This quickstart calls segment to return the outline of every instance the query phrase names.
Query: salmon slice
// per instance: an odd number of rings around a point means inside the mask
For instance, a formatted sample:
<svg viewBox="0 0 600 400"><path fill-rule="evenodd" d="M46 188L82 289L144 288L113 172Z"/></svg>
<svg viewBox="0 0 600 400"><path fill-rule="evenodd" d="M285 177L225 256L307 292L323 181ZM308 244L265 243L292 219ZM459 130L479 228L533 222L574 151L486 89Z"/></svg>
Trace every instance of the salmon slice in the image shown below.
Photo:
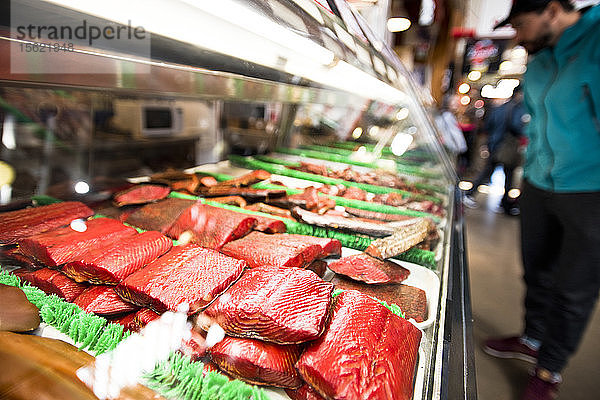
<svg viewBox="0 0 600 400"><path fill-rule="evenodd" d="M323 396L329 399L394 399L405 400L412 399L414 378L417 364L418 351L422 334L420 330L406 320L394 314L381 304L360 292L351 290L342 293L336 298L331 322L323 336L308 345L296 365L303 379Z"/></svg>
<svg viewBox="0 0 600 400"><path fill-rule="evenodd" d="M23 280L29 282L32 286L36 286L47 294L54 294L72 303L88 286L74 281L58 271L47 268L43 268L36 271L19 273L17 275Z"/></svg>
<svg viewBox="0 0 600 400"><path fill-rule="evenodd" d="M128 205L133 205L144 204L161 200L167 197L170 192L170 188L162 185L148 184L140 184L115 194L113 197L113 202L115 206L120 207Z"/></svg>
<svg viewBox="0 0 600 400"><path fill-rule="evenodd" d="M257 223L254 229L261 232L270 233L282 233L286 232L287 228L285 224L280 220L262 216L252 215L252 217L256 219Z"/></svg>
<svg viewBox="0 0 600 400"><path fill-rule="evenodd" d="M63 272L78 282L87 281L97 284L107 284L116 285L125 278L143 267L171 249L173 241L157 231L147 231L140 234L130 236L117 243L112 243L107 246L96 248L84 254L77 260L67 263L63 268Z"/></svg>
<svg viewBox="0 0 600 400"><path fill-rule="evenodd" d="M316 339L323 331L330 307L333 285L320 279L314 272L302 269L282 267L257 267L246 271L232 287L205 310L205 315L214 320L231 336L255 338L282 344L300 343Z"/></svg>
<svg viewBox="0 0 600 400"><path fill-rule="evenodd" d="M217 296L226 290L242 273L247 264L243 261L232 258L213 250L200 247L194 244L173 247L170 251L150 264L129 276L116 287L117 293L126 300L138 305L151 308L158 313L168 310L176 311L178 306L183 303L188 303L190 315L204 308Z"/></svg>
<svg viewBox="0 0 600 400"><path fill-rule="evenodd" d="M70 224L72 220L88 218L94 214L92 210L84 204L79 202L65 202L25 209L3 213L0 216L0 244L15 244L22 239L34 235L49 231Z"/></svg>
<svg viewBox="0 0 600 400"><path fill-rule="evenodd" d="M221 369L234 377L256 385L267 385L288 388L299 388L303 383L294 365L300 356L301 350L299 345L281 345L245 338L226 337L210 349L211 360Z"/></svg>
<svg viewBox="0 0 600 400"><path fill-rule="evenodd" d="M155 203L148 204L140 208L125 216L123 221L134 226L147 230L158 231L164 234L177 219L183 211L195 204L197 202L193 200L174 198L169 198Z"/></svg>
<svg viewBox="0 0 600 400"><path fill-rule="evenodd" d="M152 310L147 308L143 308L135 313L133 320L130 324L130 330L137 332L144 327L149 323L154 320L160 317L160 315Z"/></svg>
<svg viewBox="0 0 600 400"><path fill-rule="evenodd" d="M413 319L417 322L424 322L427 318L427 301L426 292L419 288L403 284L394 284L372 285L352 280L342 277L335 277L331 282L338 288L344 290L357 290L372 297L385 301L389 304L394 304L398 305L404 314L406 319Z"/></svg>
<svg viewBox="0 0 600 400"><path fill-rule="evenodd" d="M328 238L324 238L302 235L293 234L289 234L281 237L283 242L308 243L317 245L321 247L321 253L316 257L320 258L333 257L337 257L341 256L342 246L340 241L336 239Z"/></svg>
<svg viewBox="0 0 600 400"><path fill-rule="evenodd" d="M306 383L296 390L288 389L285 390L286 394L293 400L326 400L320 395Z"/></svg>
<svg viewBox="0 0 600 400"><path fill-rule="evenodd" d="M395 283L399 283L407 279L410 273L409 270L393 262L385 260L380 260L363 253L339 259L328 264L329 268L336 273L347 276L355 280L364 282L370 284Z"/></svg>
<svg viewBox="0 0 600 400"><path fill-rule="evenodd" d="M113 316L136 311L140 308L133 304L123 301L114 290L114 287L101 285L99 286L92 286L83 291L73 302L85 311L85 312L92 313L102 316Z"/></svg>
<svg viewBox="0 0 600 400"><path fill-rule="evenodd" d="M226 243L239 238L249 233L256 224L256 219L249 215L198 203L184 211L169 229L166 234L170 237L177 239L186 231L191 233L193 237L191 241L203 247L218 250L222 248Z"/></svg>
<svg viewBox="0 0 600 400"><path fill-rule="evenodd" d="M316 244L312 244L308 241L290 240L292 236L300 236L298 235L276 234L269 235L258 232L252 232L243 238L229 243L222 248L222 252L236 258L242 259L248 262L251 267L256 267L266 265L281 267L304 267L310 264L322 251L322 247Z"/></svg>
<svg viewBox="0 0 600 400"><path fill-rule="evenodd" d="M110 321L111 322L122 325L123 326L125 331L128 331L133 332L137 330L133 324L136 314L136 312L131 312L129 313L119 317L111 318Z"/></svg>
<svg viewBox="0 0 600 400"><path fill-rule="evenodd" d="M19 242L20 251L25 255L36 259L48 266L57 266L77 259L90 250L122 240L137 233L135 229L124 225L118 221L106 218L99 218L85 222L84 231L80 233L69 226L29 237Z"/></svg>

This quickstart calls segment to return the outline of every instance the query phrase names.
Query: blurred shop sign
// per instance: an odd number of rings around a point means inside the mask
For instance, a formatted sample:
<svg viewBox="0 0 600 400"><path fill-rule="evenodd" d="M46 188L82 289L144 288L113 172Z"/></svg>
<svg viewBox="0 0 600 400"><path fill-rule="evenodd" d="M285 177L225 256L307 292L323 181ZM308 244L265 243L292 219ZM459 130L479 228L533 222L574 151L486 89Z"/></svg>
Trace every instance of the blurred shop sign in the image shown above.
<svg viewBox="0 0 600 400"><path fill-rule="evenodd" d="M498 71L502 55L506 47L508 40L474 39L468 39L465 44L463 67L463 73L467 73L472 70L476 70L482 72L486 72L493 73Z"/></svg>

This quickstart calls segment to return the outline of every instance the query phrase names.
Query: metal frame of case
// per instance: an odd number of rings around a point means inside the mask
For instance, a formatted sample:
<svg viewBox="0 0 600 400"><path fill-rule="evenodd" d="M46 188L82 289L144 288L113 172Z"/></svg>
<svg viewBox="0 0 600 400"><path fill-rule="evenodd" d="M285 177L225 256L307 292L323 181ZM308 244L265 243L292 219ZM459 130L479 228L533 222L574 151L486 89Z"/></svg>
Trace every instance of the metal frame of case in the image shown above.
<svg viewBox="0 0 600 400"><path fill-rule="evenodd" d="M448 188L447 220L444 253L439 269L441 286L437 321L428 331L431 348L422 392L414 396L425 399L476 399L474 364L472 348L470 299L464 241L464 229L459 192L455 189L456 177L450 160L440 143L432 117L421 103L419 90L394 54L372 35L362 21L344 21L311 1L289 0L252 1L228 0L238 13L226 20L227 11L219 10L218 0L195 4L185 1L153 2L168 9L163 30L160 25L155 25L153 8L146 5L139 15L141 23L152 27L150 54L126 54L109 50L75 45L73 50L50 59L37 54L19 54L14 51L16 46L35 42L16 39L10 35L10 25L4 21L0 37L0 54L12 56L0 58L0 88L62 89L89 92L96 95L132 98L174 100L186 99L202 101L212 106L214 122L223 117L224 104L233 103L275 104L281 107L277 123L278 143L288 140L299 108L314 105L332 106L352 110L360 110L384 107L389 115L378 115L387 127L396 127L395 112L404 107L409 108L411 124L419 129L418 140L429 150L445 177L443 181ZM327 50L328 62L319 64L318 59L306 59L305 69L288 67L294 61L291 56L310 57L308 52L297 55L274 37L273 42L281 45L280 50L263 50L275 54L276 64L258 64L237 54L227 54L214 47L207 48L172 33L169 28L182 13L187 13L185 21L195 18L201 21L218 20L222 31L210 33L218 35L230 29L245 30L241 23L245 14L269 23L281 32L286 32L298 42ZM73 23L84 17L102 22L118 21L109 1L99 8L73 1L28 1L22 4L33 12L50 13ZM80 73L14 73L10 71L43 71L47 62L68 72L74 62L111 72L102 74ZM343 66L349 77L366 80L361 84L335 78L338 66ZM186 30L210 34L195 26L189 25ZM214 135L221 139L219 124L215 123ZM373 91L361 91L364 85L372 85Z"/></svg>

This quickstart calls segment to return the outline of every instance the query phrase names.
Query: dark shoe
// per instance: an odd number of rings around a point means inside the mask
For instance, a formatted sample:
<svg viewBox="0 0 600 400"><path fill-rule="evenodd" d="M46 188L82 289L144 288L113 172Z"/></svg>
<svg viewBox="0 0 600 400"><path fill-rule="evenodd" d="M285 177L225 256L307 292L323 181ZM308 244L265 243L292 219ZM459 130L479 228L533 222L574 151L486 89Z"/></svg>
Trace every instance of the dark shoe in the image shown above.
<svg viewBox="0 0 600 400"><path fill-rule="evenodd" d="M475 199L470 195L465 195L463 198L463 203L467 208L474 209L478 207L478 205Z"/></svg>
<svg viewBox="0 0 600 400"><path fill-rule="evenodd" d="M512 216L516 216L520 215L520 208L518 206L514 206L509 209L508 209L507 213Z"/></svg>
<svg viewBox="0 0 600 400"><path fill-rule="evenodd" d="M533 363L537 362L538 351L530 347L522 341L520 337L513 337L496 339L490 339L485 342L483 348L484 352L495 357L513 359L517 359L528 362Z"/></svg>
<svg viewBox="0 0 600 400"><path fill-rule="evenodd" d="M560 384L560 380L553 380L550 372L544 369L536 368L529 380L521 400L555 400L558 396L558 388Z"/></svg>

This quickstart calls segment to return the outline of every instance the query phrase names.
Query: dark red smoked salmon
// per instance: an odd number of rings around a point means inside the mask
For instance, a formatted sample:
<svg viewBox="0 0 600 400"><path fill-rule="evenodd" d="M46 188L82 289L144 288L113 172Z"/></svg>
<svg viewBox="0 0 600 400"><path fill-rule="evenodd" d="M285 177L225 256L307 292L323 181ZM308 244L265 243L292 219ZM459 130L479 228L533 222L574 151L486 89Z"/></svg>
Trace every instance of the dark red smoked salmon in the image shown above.
<svg viewBox="0 0 600 400"><path fill-rule="evenodd" d="M47 294L54 294L72 303L88 286L74 281L58 271L47 268L43 268L36 271L30 272L25 272L17 274L22 280L26 281L42 290Z"/></svg>
<svg viewBox="0 0 600 400"><path fill-rule="evenodd" d="M232 287L205 310L205 314L214 320L231 336L255 338L282 344L300 343L316 339L323 331L330 307L333 285L320 279L314 272L302 269L282 267L257 267L246 271Z"/></svg>
<svg viewBox="0 0 600 400"><path fill-rule="evenodd" d="M117 293L126 300L138 305L151 308L160 313L168 309L174 312L181 303L189 303L189 315L204 308L217 296L223 292L239 277L246 266L246 262L232 258L213 250L200 247L194 244L173 247L170 251L147 266L129 276L116 287Z"/></svg>
<svg viewBox="0 0 600 400"><path fill-rule="evenodd" d="M151 230L158 231L164 234L177 219L182 212L197 202L193 200L174 198L169 198L155 203L151 203L146 205L126 216L124 222L145 230Z"/></svg>
<svg viewBox="0 0 600 400"><path fill-rule="evenodd" d="M210 350L211 360L230 375L237 378L253 384L274 386L286 388L298 388L303 384L294 365L300 356L300 345L281 345L269 343L254 339L226 337L222 341L213 346Z"/></svg>
<svg viewBox="0 0 600 400"><path fill-rule="evenodd" d="M95 214L91 209L82 203L78 202L64 202L43 206L23 209L0 214L0 244L15 244L20 240L29 236L49 231L69 224L73 219L85 219Z"/></svg>
<svg viewBox="0 0 600 400"><path fill-rule="evenodd" d="M69 226L29 237L20 241L19 244L20 251L25 255L36 259L48 266L57 266L77 259L90 250L96 248L120 241L129 236L137 234L135 229L124 225L120 222L112 219L104 218L99 218L85 222L85 231L81 232L74 230Z"/></svg>
<svg viewBox="0 0 600 400"><path fill-rule="evenodd" d="M286 394L293 400L326 400L308 385L306 383L296 390L288 389L285 390Z"/></svg>
<svg viewBox="0 0 600 400"><path fill-rule="evenodd" d="M116 243L94 249L84 254L77 260L67 263L63 268L63 272L78 282L87 281L97 284L110 284L115 285L131 274L153 261L172 248L172 240L157 231L147 231L126 238Z"/></svg>
<svg viewBox="0 0 600 400"><path fill-rule="evenodd" d="M102 285L92 286L83 291L73 302L85 311L85 312L92 313L102 316L114 316L127 313L130 313L139 309L139 307L133 304L126 302L118 296L113 287Z"/></svg>
<svg viewBox="0 0 600 400"><path fill-rule="evenodd" d="M223 247L226 243L239 238L249 233L256 224L256 219L249 215L207 205L197 203L184 211L166 233L170 238L179 239L182 233L187 231L192 234L192 242L204 247L218 250Z"/></svg>
<svg viewBox="0 0 600 400"><path fill-rule="evenodd" d="M393 262L384 260L380 260L363 253L339 259L329 263L328 267L336 273L347 276L355 280L364 282L370 284L393 283L400 283L408 278L410 271Z"/></svg>
<svg viewBox="0 0 600 400"><path fill-rule="evenodd" d="M331 321L322 337L308 345L296 365L303 379L327 399L376 399L387 400L392 399L405 400L412 399L413 385L421 336L422 332L406 320L394 314L375 300L357 291L350 290L342 293L336 298Z"/></svg>

